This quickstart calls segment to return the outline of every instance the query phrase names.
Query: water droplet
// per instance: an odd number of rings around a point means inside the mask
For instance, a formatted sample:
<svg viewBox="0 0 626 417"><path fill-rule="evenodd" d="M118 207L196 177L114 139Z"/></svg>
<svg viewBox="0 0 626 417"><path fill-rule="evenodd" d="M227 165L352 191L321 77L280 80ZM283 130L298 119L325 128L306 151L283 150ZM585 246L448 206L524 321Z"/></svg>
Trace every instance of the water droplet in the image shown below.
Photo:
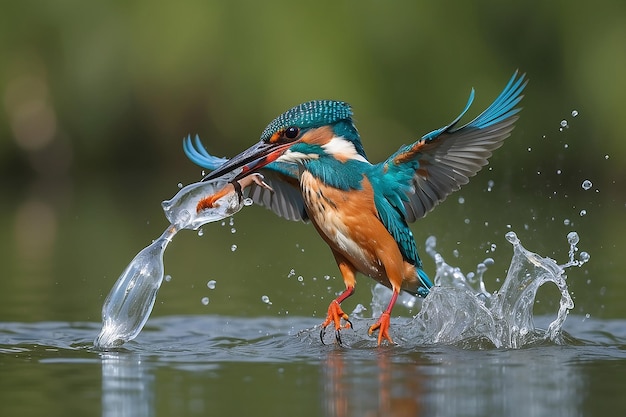
<svg viewBox="0 0 626 417"><path fill-rule="evenodd" d="M329 281L331 277L328 275L324 275L324 277L323 278L328 281L328 279Z"/></svg>
<svg viewBox="0 0 626 417"><path fill-rule="evenodd" d="M177 185L179 189L182 189L183 187L182 181L181 183L180 181Z"/></svg>
<svg viewBox="0 0 626 417"><path fill-rule="evenodd" d="M231 247L231 251L233 252L237 250L237 245L235 244L234 243Z"/></svg>
<svg viewBox="0 0 626 417"><path fill-rule="evenodd" d="M464 221L465 224L469 224L470 223L470 219L468 218L467 217Z"/></svg>
<svg viewBox="0 0 626 417"><path fill-rule="evenodd" d="M510 243L514 244L514 245L519 243L519 240L515 232L511 231L506 233L505 237Z"/></svg>
<svg viewBox="0 0 626 417"><path fill-rule="evenodd" d="M209 303L209 299L208 297L204 297L201 299L201 303L204 305L208 305Z"/></svg>
<svg viewBox="0 0 626 417"><path fill-rule="evenodd" d="M585 190L589 190L593 185L591 181L587 179L582 182L582 188Z"/></svg>
<svg viewBox="0 0 626 417"><path fill-rule="evenodd" d="M254 202L253 201L251 198L245 198L243 201L244 206L249 206L253 205Z"/></svg>
<svg viewBox="0 0 626 417"><path fill-rule="evenodd" d="M287 276L289 278L295 275L295 270L293 269L291 269Z"/></svg>
<svg viewBox="0 0 626 417"><path fill-rule="evenodd" d="M216 281L215 280L211 280L207 282L207 287L210 289L215 289L216 285Z"/></svg>
<svg viewBox="0 0 626 417"><path fill-rule="evenodd" d="M493 244L491 244L490 248L491 252L495 252L497 247L495 243Z"/></svg>
<svg viewBox="0 0 626 417"><path fill-rule="evenodd" d="M200 228L197 233L200 237L204 235L204 232L202 228Z"/></svg>
<svg viewBox="0 0 626 417"><path fill-rule="evenodd" d="M567 120L563 120L560 122L560 126L563 128L565 128L569 125L568 124Z"/></svg>
<svg viewBox="0 0 626 417"><path fill-rule="evenodd" d="M531 146L530 148L529 146L527 149L528 152L531 152L532 150Z"/></svg>
<svg viewBox="0 0 626 417"><path fill-rule="evenodd" d="M559 169L556 171L557 175L559 175L563 172Z"/></svg>
<svg viewBox="0 0 626 417"><path fill-rule="evenodd" d="M604 156L605 160L608 160L609 159L609 155L608 154Z"/></svg>
<svg viewBox="0 0 626 417"><path fill-rule="evenodd" d="M566 219L568 218L564 219L563 223L565 226L569 226L571 223L570 219Z"/></svg>
<svg viewBox="0 0 626 417"><path fill-rule="evenodd" d="M571 231L573 232L569 232L567 236L568 243L572 246L574 246L578 244L579 240L579 234L578 236L577 232Z"/></svg>
<svg viewBox="0 0 626 417"><path fill-rule="evenodd" d="M488 186L487 191L490 192L491 192L493 188L495 183L494 182L493 180L489 180L487 184Z"/></svg>
<svg viewBox="0 0 626 417"><path fill-rule="evenodd" d="M230 226L234 226L234 219L235 218L231 217L229 219L229 224Z"/></svg>
<svg viewBox="0 0 626 417"><path fill-rule="evenodd" d="M172 278L171 275L165 275L164 279L166 282L170 282Z"/></svg>
<svg viewBox="0 0 626 417"><path fill-rule="evenodd" d="M590 257L589 253L584 251L582 251L579 255L579 257L581 264L586 262L589 261Z"/></svg>
<svg viewBox="0 0 626 417"><path fill-rule="evenodd" d="M458 249L454 249L453 252L452 251L454 257L458 258L459 256L459 251Z"/></svg>
<svg viewBox="0 0 626 417"><path fill-rule="evenodd" d="M584 209L583 208L580 212L580 215L581 217L586 215L587 213L588 212Z"/></svg>
<svg viewBox="0 0 626 417"><path fill-rule="evenodd" d="M458 203L460 204L464 204L465 202L465 201L464 197L460 196L458 199Z"/></svg>
<svg viewBox="0 0 626 417"><path fill-rule="evenodd" d="M301 275L300 274L297 278L297 279L299 282L303 282L303 276Z"/></svg>
<svg viewBox="0 0 626 417"><path fill-rule="evenodd" d="M578 112L577 110L572 110L571 114L573 118L574 117L577 117L579 113Z"/></svg>
<svg viewBox="0 0 626 417"><path fill-rule="evenodd" d="M351 314L352 316L356 316L361 315L365 311L367 311L367 308L363 305L359 303L360 304L357 304Z"/></svg>
<svg viewBox="0 0 626 417"><path fill-rule="evenodd" d="M231 232L232 234L236 233L236 228L232 227L234 228L231 228Z"/></svg>
<svg viewBox="0 0 626 417"><path fill-rule="evenodd" d="M266 304L271 305L272 303L267 295L263 295L261 298L261 301Z"/></svg>

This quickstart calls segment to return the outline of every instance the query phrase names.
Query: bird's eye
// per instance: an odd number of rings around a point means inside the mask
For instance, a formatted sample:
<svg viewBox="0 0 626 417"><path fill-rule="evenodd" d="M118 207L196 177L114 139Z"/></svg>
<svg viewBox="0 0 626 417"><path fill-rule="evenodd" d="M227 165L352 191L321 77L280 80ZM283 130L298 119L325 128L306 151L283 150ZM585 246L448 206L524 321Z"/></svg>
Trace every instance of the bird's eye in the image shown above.
<svg viewBox="0 0 626 417"><path fill-rule="evenodd" d="M284 136L289 139L295 139L299 134L300 130L299 128L294 126L291 126L287 128L284 133Z"/></svg>

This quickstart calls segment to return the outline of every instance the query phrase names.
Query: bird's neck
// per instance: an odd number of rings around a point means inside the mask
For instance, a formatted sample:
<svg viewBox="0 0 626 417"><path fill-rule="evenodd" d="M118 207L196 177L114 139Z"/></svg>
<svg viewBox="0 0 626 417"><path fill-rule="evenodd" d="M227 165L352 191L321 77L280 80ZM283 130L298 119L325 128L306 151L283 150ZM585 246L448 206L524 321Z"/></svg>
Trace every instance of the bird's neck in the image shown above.
<svg viewBox="0 0 626 417"><path fill-rule="evenodd" d="M361 143L351 141L341 136L332 135L328 140L296 143L276 161L281 162L298 164L302 170L309 172L316 179L326 185L345 190L361 188L361 181L364 174L371 165L359 150Z"/></svg>
<svg viewBox="0 0 626 417"><path fill-rule="evenodd" d="M353 189L359 190L363 187L361 183L366 172L367 168L371 166L366 160L359 158L344 158L340 159L330 154L322 154L317 158L308 159L302 162L302 169L308 172L319 181L324 184L345 191Z"/></svg>

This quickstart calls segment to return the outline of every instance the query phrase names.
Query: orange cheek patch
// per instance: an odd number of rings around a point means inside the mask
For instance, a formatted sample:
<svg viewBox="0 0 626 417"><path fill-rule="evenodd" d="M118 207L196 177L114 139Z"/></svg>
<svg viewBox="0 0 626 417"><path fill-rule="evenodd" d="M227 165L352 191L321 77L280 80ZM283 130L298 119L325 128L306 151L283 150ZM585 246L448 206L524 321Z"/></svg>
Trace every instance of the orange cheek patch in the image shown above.
<svg viewBox="0 0 626 417"><path fill-rule="evenodd" d="M311 144L323 145L327 143L333 138L334 134L331 127L327 126L323 126L319 128L312 129L307 132L302 136L301 141L306 143Z"/></svg>
<svg viewBox="0 0 626 417"><path fill-rule="evenodd" d="M284 132L283 130L276 132L270 137L269 142L274 144L275 143L279 142Z"/></svg>

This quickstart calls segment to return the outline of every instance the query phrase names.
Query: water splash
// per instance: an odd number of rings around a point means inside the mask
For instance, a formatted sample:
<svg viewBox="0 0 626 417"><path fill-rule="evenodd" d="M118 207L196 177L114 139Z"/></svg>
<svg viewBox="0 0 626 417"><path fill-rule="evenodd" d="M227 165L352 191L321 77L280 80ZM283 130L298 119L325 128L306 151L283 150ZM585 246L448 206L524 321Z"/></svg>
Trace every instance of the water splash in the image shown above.
<svg viewBox="0 0 626 417"><path fill-rule="evenodd" d="M171 226L156 240L137 254L122 273L107 296L102 308L102 329L94 342L95 346L103 348L120 346L127 341L135 338L144 326L153 308L157 293L162 283L164 275L163 260L164 251L176 231L175 227Z"/></svg>
<svg viewBox="0 0 626 417"><path fill-rule="evenodd" d="M237 171L226 176L218 178L212 181L201 181L188 185L183 188L171 199L162 202L162 207L165 215L169 222L177 227L177 229L190 229L197 230L203 225L210 222L221 220L236 213L244 207L245 201L235 192L229 193L216 200L211 208L206 208L199 210L198 204L205 198L211 196L228 185L237 173Z"/></svg>
<svg viewBox="0 0 626 417"><path fill-rule="evenodd" d="M230 183L238 172L234 172L211 181L202 181L183 187L173 198L162 203L165 215L171 224L158 239L137 254L122 273L105 299L102 310L102 328L93 345L98 348L107 348L119 346L135 338L140 332L151 314L156 298L164 277L164 268L163 257L165 249L179 230L186 229L196 230L206 223L221 220L236 213L249 203L241 198ZM198 205L206 198L224 190L229 186L233 189L209 205ZM204 297L201 302L206 306L209 301L208 297ZM236 250L236 244L231 250Z"/></svg>
<svg viewBox="0 0 626 417"><path fill-rule="evenodd" d="M552 259L543 257L524 248L514 232L507 232L506 238L513 246L513 255L507 275L500 289L492 294L486 290L483 278L488 266L494 263L490 257L478 265L476 273L463 274L460 269L447 264L442 255L436 251L436 238L430 237L426 243L426 251L435 261L437 269L434 287L423 302L421 311L414 317L404 337L425 344L454 344L466 341L474 341L482 345L486 343L498 348L519 348L523 346L548 340L555 343L563 343L562 326L574 304L567 287L565 268L582 265L590 259L588 252L580 252L579 259L575 259L579 238L576 232L570 232L567 239L570 246L569 261L563 265L559 265ZM546 283L553 283L560 292L559 308L556 317L545 330L536 328L533 321L533 307L538 289Z"/></svg>

